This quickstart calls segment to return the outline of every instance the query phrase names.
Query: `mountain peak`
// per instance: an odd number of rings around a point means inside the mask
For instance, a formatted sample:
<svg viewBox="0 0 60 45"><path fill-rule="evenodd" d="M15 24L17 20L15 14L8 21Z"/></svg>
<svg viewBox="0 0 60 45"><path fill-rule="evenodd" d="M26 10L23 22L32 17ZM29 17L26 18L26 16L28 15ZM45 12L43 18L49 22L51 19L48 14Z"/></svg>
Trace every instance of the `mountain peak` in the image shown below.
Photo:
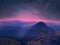
<svg viewBox="0 0 60 45"><path fill-rule="evenodd" d="M39 28L42 27L46 26L47 25L43 22L39 22L37 23L32 27L36 27L35 26Z"/></svg>
<svg viewBox="0 0 60 45"><path fill-rule="evenodd" d="M39 22L35 25L47 25L43 22Z"/></svg>

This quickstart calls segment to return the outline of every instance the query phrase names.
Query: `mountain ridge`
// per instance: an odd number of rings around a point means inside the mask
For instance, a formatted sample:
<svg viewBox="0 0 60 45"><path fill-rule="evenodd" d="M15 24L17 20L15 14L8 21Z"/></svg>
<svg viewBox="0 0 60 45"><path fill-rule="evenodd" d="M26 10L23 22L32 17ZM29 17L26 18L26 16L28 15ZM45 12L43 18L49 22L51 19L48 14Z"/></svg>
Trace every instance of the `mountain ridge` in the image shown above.
<svg viewBox="0 0 60 45"><path fill-rule="evenodd" d="M23 24L25 22L21 23L21 25L20 25L20 22L19 21L18 22L17 21L13 21L14 23L10 22L10 23L12 23L12 25L11 24L5 25L3 24L2 28L0 29L0 32L2 32L2 33L0 33L0 36L8 36L13 38L18 38L19 40L34 40L41 37L42 36L42 34L44 35L44 34L52 35L52 33L54 33L54 31L53 31L54 29L52 29L52 27L50 27L43 22L37 22L37 23L34 23L33 24L31 23L31 26L26 26L27 25L27 23ZM17 25L16 22L19 24ZM19 27L19 26L22 26L22 27ZM51 30L50 32L48 30ZM11 33L11 32L14 32L14 33ZM25 25L26 27L23 26ZM28 23L29 25L30 23ZM29 29L27 29L29 27ZM42 30L42 29L44 29ZM7 24L7 23L6 23ZM15 24L14 23L15 23ZM16 25L15 25L16 24ZM11 25L11 26L10 26ZM13 25L14 25L14 26ZM47 30L46 30L47 29ZM5 33L5 34L4 34Z"/></svg>

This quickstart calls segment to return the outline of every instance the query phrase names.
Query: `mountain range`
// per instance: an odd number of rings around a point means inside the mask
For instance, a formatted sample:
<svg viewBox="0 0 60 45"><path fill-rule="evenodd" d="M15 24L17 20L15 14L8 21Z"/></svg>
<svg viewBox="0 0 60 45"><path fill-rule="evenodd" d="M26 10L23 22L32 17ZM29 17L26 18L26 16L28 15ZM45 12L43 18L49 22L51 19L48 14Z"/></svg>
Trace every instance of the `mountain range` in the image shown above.
<svg viewBox="0 0 60 45"><path fill-rule="evenodd" d="M45 34L48 34L50 36L54 34L55 32L55 30L51 27L47 25L43 22L37 22L39 23L32 22L28 22L14 21L5 21L7 22L4 21L2 22L0 22L0 37L13 38L15 38L19 40L34 40L40 37Z"/></svg>

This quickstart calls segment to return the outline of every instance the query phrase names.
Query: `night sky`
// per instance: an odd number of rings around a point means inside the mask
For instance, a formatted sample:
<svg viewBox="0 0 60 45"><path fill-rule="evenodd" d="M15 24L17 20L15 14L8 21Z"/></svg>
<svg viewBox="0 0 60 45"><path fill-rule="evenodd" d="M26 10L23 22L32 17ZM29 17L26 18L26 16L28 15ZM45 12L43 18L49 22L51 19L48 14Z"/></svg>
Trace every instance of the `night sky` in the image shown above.
<svg viewBox="0 0 60 45"><path fill-rule="evenodd" d="M60 21L60 0L0 0L0 19L6 19L4 18L14 19L12 18L16 19L14 18L19 19L25 20L24 19L27 21L31 20L30 21L33 19L35 21L39 20L37 21L43 20L47 20L45 21L50 20L54 20L56 23L56 21Z"/></svg>

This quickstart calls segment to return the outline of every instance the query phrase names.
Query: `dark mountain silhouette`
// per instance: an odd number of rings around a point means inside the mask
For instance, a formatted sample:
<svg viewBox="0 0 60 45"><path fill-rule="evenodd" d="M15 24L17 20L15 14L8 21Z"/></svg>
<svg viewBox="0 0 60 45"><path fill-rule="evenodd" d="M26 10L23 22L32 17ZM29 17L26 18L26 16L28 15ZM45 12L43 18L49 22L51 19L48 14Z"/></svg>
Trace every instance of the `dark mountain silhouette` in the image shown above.
<svg viewBox="0 0 60 45"><path fill-rule="evenodd" d="M31 30L30 28L26 35L24 35L23 40L25 39L26 40L34 40L41 37L42 35L47 34L49 36L53 35L55 32L56 31L52 28L48 26L44 23L43 22L39 22L37 23L31 27Z"/></svg>
<svg viewBox="0 0 60 45"><path fill-rule="evenodd" d="M8 37L15 38L19 40L34 40L41 37L42 35L46 34L51 35L55 33L54 29L48 26L44 23L43 22L33 23L32 25L32 23L28 23L29 22L26 23L22 22L18 21L12 21L10 22L6 22L2 23L2 25L0 27L0 37ZM31 25L32 26L27 25L27 23L29 24L31 24ZM25 25L25 26L24 27L24 25Z"/></svg>
<svg viewBox="0 0 60 45"><path fill-rule="evenodd" d="M39 22L37 23L30 28L30 30L25 34L27 35L24 35L22 39L21 39L23 44L24 41L35 41L38 40L43 39L46 34L48 37L49 38L45 37L46 38L43 44L46 45L51 45L51 41L53 41L51 39L54 35L55 34L55 30L51 27L47 26L44 22ZM25 43L26 43L27 42L25 42Z"/></svg>
<svg viewBox="0 0 60 45"><path fill-rule="evenodd" d="M49 37L50 39L52 35L53 36L55 32L55 30L51 27L50 27L43 22L34 23L32 22L33 23L28 22L14 21L9 21L5 22L6 21L0 23L0 37L8 38L12 38L18 40L20 40L22 44L27 42L24 41L38 40L42 38L42 35L43 37L46 33ZM48 42L50 42L46 40L47 43L45 43L49 45Z"/></svg>

